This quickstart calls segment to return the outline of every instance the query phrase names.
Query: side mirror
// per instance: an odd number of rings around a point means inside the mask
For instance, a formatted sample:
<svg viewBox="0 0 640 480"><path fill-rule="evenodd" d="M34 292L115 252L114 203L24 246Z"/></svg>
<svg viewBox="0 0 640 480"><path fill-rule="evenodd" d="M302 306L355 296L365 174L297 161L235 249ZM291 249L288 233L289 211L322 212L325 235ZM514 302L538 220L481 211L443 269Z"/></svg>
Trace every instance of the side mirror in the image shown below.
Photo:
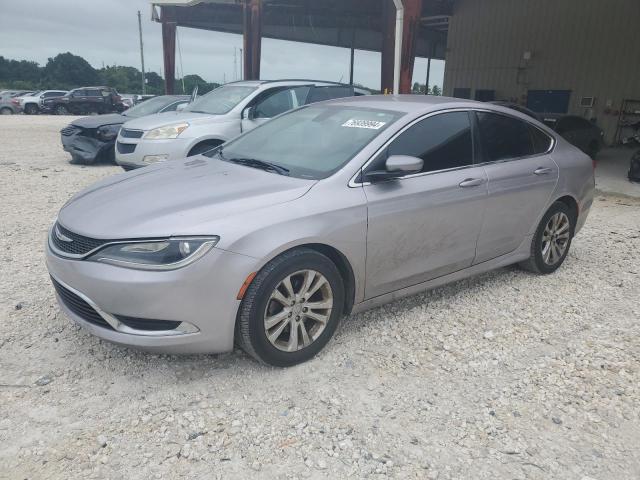
<svg viewBox="0 0 640 480"><path fill-rule="evenodd" d="M255 107L247 107L249 108L245 108L242 112L242 119L245 120L253 120L255 117Z"/></svg>
<svg viewBox="0 0 640 480"><path fill-rule="evenodd" d="M403 155L394 155L389 157L388 157L385 163L385 170L374 171L366 173L364 177L365 181L373 183L377 182L401 177L405 175L417 173L421 172L423 168L424 162L422 159L416 157Z"/></svg>

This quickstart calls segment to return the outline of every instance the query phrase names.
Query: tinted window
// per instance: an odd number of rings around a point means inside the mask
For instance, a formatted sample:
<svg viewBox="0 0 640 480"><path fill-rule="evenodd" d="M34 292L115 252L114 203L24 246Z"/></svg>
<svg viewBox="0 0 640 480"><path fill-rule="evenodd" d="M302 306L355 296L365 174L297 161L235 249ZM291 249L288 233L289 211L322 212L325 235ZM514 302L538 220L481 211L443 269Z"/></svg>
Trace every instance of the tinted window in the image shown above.
<svg viewBox="0 0 640 480"><path fill-rule="evenodd" d="M423 120L409 128L394 140L387 149L387 155L406 155L418 157L424 160L423 172L435 171L471 165L473 161L473 153L471 127L468 112L455 112L436 115ZM383 169L383 165L378 165L375 169Z"/></svg>
<svg viewBox="0 0 640 480"><path fill-rule="evenodd" d="M71 96L78 97L86 96L87 94L85 90L79 89L71 92L70 93Z"/></svg>
<svg viewBox="0 0 640 480"><path fill-rule="evenodd" d="M484 157L486 161L496 161L505 159L522 157L534 154L533 142L530 132L529 125L525 122L508 116L489 113L479 112L478 117L480 133L482 141Z"/></svg>
<svg viewBox="0 0 640 480"><path fill-rule="evenodd" d="M102 94L100 90L87 90L87 96L94 97L98 97L102 96ZM108 92L105 93L108 95Z"/></svg>
<svg viewBox="0 0 640 480"><path fill-rule="evenodd" d="M531 125L529 125L530 131L533 141L535 154L541 154L546 152L550 149L552 141L551 137L546 134L539 129Z"/></svg>

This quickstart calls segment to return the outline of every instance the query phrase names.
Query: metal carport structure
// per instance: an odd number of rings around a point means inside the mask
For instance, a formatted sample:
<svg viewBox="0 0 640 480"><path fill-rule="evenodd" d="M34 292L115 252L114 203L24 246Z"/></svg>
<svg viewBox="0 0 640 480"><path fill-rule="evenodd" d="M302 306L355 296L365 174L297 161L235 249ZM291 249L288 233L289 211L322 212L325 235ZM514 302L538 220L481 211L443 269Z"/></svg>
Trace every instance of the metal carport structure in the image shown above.
<svg viewBox="0 0 640 480"><path fill-rule="evenodd" d="M163 51L166 93L173 93L175 76L176 27L184 27L239 34L243 35L244 79L260 79L261 38L268 38L348 48L352 49L351 72L353 72L353 49L381 52L381 90L391 92L394 85L395 38L397 5L402 4L403 9L399 88L400 93L410 93L415 56L433 59L445 59L448 23L454 0L203 0L153 0L153 18L162 24Z"/></svg>

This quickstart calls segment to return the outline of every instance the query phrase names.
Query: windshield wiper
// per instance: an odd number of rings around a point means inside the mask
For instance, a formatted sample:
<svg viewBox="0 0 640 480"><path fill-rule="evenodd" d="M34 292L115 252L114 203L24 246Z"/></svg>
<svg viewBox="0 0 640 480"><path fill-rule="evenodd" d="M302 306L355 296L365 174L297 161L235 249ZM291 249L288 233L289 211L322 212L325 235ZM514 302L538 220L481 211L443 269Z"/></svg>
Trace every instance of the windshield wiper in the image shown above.
<svg viewBox="0 0 640 480"><path fill-rule="evenodd" d="M262 169L266 171L272 171L282 175L289 176L289 169L276 164L256 159L248 158L232 158L230 159L224 159L230 162L254 168ZM219 154L222 152L218 152Z"/></svg>

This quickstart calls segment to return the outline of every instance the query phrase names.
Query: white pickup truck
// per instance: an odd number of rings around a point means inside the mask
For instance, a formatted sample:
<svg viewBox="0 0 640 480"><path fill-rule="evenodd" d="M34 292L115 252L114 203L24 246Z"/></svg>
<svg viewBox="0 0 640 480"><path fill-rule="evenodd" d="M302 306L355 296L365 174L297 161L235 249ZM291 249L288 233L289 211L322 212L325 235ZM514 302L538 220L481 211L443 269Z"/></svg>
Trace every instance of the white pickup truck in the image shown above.
<svg viewBox="0 0 640 480"><path fill-rule="evenodd" d="M46 98L50 98L63 96L68 92L61 90L46 90L37 92L30 95L18 97L19 108L26 114L36 114L40 112L41 101Z"/></svg>

